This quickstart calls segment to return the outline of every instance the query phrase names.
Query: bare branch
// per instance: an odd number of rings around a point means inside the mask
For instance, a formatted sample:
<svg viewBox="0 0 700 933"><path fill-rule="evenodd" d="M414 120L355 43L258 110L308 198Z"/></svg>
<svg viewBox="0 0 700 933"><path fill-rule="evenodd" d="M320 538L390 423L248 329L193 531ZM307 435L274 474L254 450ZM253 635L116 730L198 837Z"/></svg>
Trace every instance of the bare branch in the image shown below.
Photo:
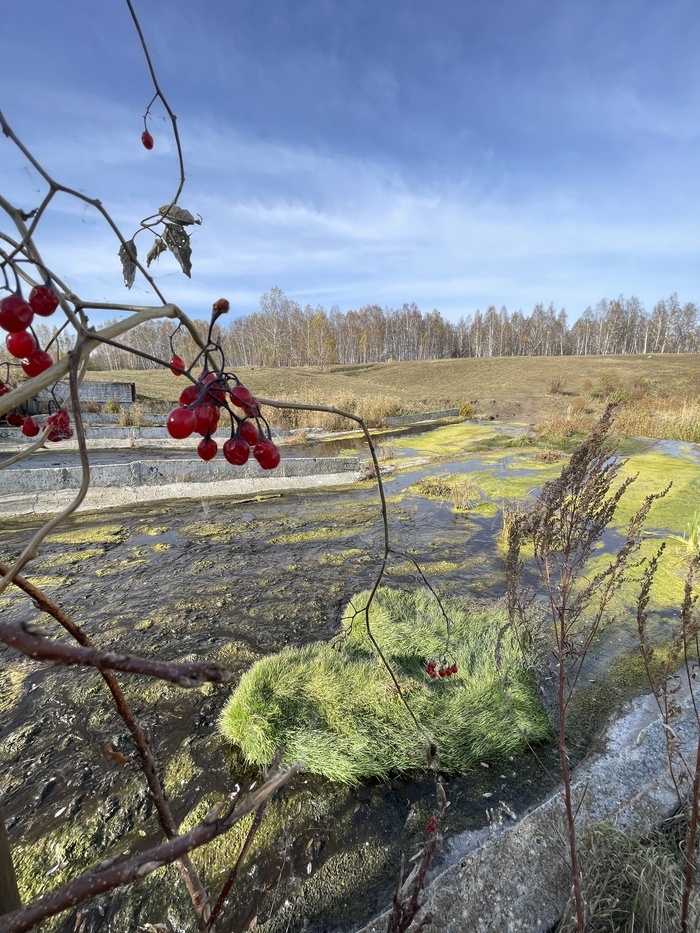
<svg viewBox="0 0 700 933"><path fill-rule="evenodd" d="M32 929L50 917L100 894L145 878L154 871L181 858L191 851L204 845L226 832L245 816L265 803L301 769L302 764L296 764L287 771L274 774L257 790L244 799L221 819L215 810L201 823L184 835L174 837L164 844L101 867L99 864L56 891L41 897L22 909L11 912L0 919L0 930L4 933L23 933Z"/></svg>

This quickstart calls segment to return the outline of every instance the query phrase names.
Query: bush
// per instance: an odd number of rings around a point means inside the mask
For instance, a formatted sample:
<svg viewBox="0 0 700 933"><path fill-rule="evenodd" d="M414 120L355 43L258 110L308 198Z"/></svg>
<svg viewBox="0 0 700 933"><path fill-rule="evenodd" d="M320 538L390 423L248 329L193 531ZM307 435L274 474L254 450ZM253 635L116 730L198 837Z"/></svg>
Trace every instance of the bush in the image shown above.
<svg viewBox="0 0 700 933"><path fill-rule="evenodd" d="M474 404L470 402L462 402L459 406L459 417L465 420L473 420L476 418Z"/></svg>
<svg viewBox="0 0 700 933"><path fill-rule="evenodd" d="M548 390L550 394L564 394L564 383L562 379L557 377L550 381Z"/></svg>
<svg viewBox="0 0 700 933"><path fill-rule="evenodd" d="M385 778L390 774L424 770L427 766L425 738L417 730L368 638L363 610L369 594L363 593L351 600L344 619L350 630L337 649L327 643L288 649L260 660L244 675L219 721L225 737L240 746L248 762L267 765L278 748L285 747L285 761L303 760L310 771L349 785L366 778ZM430 680L424 670L430 658L442 658L446 651L446 624L435 598L426 592L409 593L380 588L370 610L372 631L390 663L415 716L438 747L440 771L462 771L481 760L500 759L522 751L527 741L539 742L549 735L548 723L513 637L505 632L506 616L501 606L475 612L455 599L445 603L451 622L451 636L446 658L458 664L457 675Z"/></svg>

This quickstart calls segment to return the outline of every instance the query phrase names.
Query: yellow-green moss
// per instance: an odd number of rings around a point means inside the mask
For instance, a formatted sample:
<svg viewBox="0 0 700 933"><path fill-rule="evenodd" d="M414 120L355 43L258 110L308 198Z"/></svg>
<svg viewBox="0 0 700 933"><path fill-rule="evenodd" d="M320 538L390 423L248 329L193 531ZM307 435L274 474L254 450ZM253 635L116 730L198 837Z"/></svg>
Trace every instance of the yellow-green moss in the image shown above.
<svg viewBox="0 0 700 933"><path fill-rule="evenodd" d="M70 544L99 543L112 544L119 543L129 537L129 532L124 526L116 524L106 525L95 524L95 518L91 515L91 527L87 527L82 523L74 523L78 526L54 532L46 539L49 544Z"/></svg>
<svg viewBox="0 0 700 933"><path fill-rule="evenodd" d="M275 545L295 544L313 541L334 540L340 540L352 534L351 530L345 527L339 526L334 527L324 527L311 529L279 535L270 539L269 543Z"/></svg>
<svg viewBox="0 0 700 933"><path fill-rule="evenodd" d="M2 673L0 673L0 713L6 713L10 712L23 696L24 690L24 683L28 672L24 663L20 662L16 666L8 664L3 665Z"/></svg>
<svg viewBox="0 0 700 933"><path fill-rule="evenodd" d="M172 798L176 796L182 787L198 776L202 774L202 770L197 766L189 750L181 747L169 760L166 765L164 775L164 785L167 795Z"/></svg>

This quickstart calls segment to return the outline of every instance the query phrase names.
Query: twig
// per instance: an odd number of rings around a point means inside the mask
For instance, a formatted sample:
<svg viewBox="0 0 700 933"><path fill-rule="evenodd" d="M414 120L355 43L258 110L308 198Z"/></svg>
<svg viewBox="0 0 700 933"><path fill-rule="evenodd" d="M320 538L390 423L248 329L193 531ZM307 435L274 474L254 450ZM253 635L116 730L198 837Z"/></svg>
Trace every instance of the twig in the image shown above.
<svg viewBox="0 0 700 933"><path fill-rule="evenodd" d="M0 918L0 933L24 933L50 917L100 894L145 878L157 869L184 857L191 851L211 841L226 832L246 815L261 806L297 773L303 765L297 764L285 772L274 774L257 790L241 801L235 808L222 818L216 808L204 821L184 835L175 836L166 843L126 858L99 864L56 891L41 897L22 909L14 911Z"/></svg>

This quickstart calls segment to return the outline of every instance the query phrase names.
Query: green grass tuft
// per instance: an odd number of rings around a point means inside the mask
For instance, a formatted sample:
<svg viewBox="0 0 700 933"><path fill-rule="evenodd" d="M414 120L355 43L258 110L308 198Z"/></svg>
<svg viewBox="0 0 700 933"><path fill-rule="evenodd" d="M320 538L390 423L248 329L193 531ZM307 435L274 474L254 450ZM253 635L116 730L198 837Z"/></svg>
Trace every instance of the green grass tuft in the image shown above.
<svg viewBox="0 0 700 933"><path fill-rule="evenodd" d="M309 771L349 785L367 779L426 769L426 748L369 640L362 613L355 617L350 633L338 649L322 642L299 649L293 647L260 660L245 674L221 716L221 729L227 738L240 746L248 762L266 766L279 746L285 746L285 761L304 760ZM446 625L434 598L426 592L408 593L381 588L371 608L372 631L389 660L416 717L438 746L439 768L446 773L467 769L480 760L502 758L522 751L526 736L533 743L549 736L547 719L528 679L517 647L505 632L506 618L500 607L476 611L453 599L445 602L451 621L450 658L457 662L460 673L450 678L430 680L423 669L429 659L445 653ZM354 598L345 614L348 625L354 610L366 606L366 592Z"/></svg>

